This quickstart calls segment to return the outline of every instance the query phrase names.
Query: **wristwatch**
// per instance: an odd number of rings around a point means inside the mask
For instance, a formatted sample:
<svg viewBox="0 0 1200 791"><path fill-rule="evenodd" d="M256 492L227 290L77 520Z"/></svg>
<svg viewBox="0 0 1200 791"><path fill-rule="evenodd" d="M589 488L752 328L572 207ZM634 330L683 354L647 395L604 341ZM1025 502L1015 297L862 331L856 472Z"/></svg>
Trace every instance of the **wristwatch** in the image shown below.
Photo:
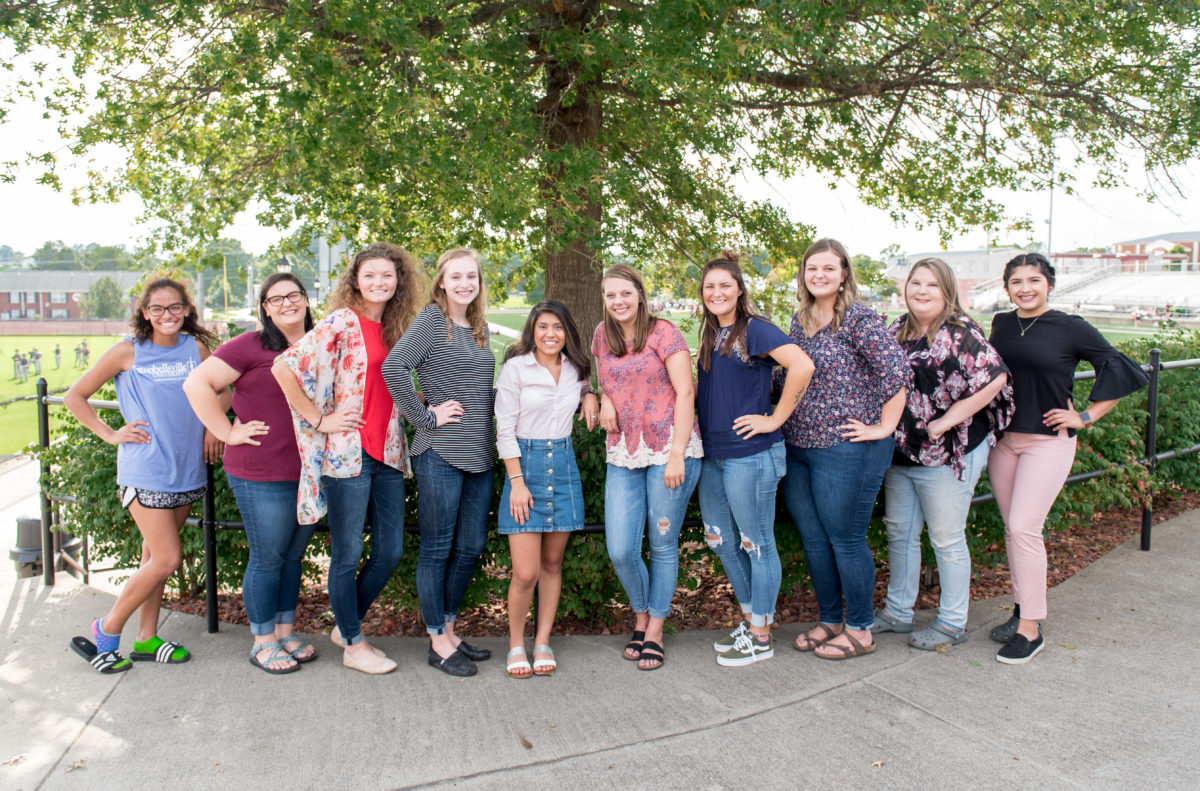
<svg viewBox="0 0 1200 791"><path fill-rule="evenodd" d="M1086 426L1094 420L1086 410L1078 413L1084 427Z"/></svg>

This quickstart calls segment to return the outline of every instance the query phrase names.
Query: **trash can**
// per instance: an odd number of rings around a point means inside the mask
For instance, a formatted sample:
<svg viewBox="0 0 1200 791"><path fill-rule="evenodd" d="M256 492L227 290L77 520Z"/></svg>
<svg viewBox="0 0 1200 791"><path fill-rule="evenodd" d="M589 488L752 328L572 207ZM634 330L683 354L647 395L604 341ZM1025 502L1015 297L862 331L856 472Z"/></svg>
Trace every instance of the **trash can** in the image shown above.
<svg viewBox="0 0 1200 791"><path fill-rule="evenodd" d="M27 578L42 574L42 527L40 518L26 517L17 518L17 539L15 545L10 551L10 557L14 562L18 578Z"/></svg>

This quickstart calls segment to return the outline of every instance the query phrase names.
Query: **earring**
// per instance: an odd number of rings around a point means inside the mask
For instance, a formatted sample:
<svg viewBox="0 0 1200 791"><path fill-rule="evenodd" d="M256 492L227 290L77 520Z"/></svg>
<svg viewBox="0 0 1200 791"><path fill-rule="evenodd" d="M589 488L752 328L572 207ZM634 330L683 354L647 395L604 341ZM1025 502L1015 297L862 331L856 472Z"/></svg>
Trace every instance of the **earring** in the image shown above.
<svg viewBox="0 0 1200 791"><path fill-rule="evenodd" d="M838 289L839 292L844 292L844 285L840 285Z"/></svg>

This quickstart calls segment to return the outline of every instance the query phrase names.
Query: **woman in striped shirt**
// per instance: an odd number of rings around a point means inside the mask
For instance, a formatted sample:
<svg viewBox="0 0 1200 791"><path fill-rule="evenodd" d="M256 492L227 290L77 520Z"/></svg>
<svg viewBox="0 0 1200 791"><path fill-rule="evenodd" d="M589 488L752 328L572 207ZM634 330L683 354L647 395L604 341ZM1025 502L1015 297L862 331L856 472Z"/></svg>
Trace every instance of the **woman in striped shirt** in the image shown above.
<svg viewBox="0 0 1200 791"><path fill-rule="evenodd" d="M383 366L384 380L406 419L416 427L411 450L418 485L421 541L416 573L416 585L426 627L431 639L428 663L453 676L471 676L477 672L473 662L489 659L491 652L470 646L453 632L458 609L486 543L486 526L492 490L493 384L495 367L486 320L486 296L478 252L456 247L439 256L429 303L390 352ZM418 395L411 374L417 373L425 404Z"/></svg>

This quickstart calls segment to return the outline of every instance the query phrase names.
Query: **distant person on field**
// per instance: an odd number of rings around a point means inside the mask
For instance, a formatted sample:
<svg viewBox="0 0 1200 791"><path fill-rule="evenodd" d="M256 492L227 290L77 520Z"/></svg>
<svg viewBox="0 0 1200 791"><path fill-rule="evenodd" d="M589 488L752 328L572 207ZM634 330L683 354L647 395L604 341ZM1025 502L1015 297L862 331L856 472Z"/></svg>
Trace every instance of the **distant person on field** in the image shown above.
<svg viewBox="0 0 1200 791"><path fill-rule="evenodd" d="M35 348L33 348L30 353L30 358L34 367L34 373L37 375L41 375L42 371L41 363L42 353Z"/></svg>
<svg viewBox="0 0 1200 791"><path fill-rule="evenodd" d="M78 367L82 367L83 356L82 351L82 345L77 344L74 350L75 357L74 366L78 368Z"/></svg>
<svg viewBox="0 0 1200 791"><path fill-rule="evenodd" d="M61 366L61 349L60 345L56 343L54 350L55 362L55 367L57 371Z"/></svg>
<svg viewBox="0 0 1200 791"><path fill-rule="evenodd" d="M81 344L82 362L85 367L90 364L90 352L86 340L82 340ZM203 327L197 323L197 327L203 329ZM207 334L207 329L203 331Z"/></svg>
<svg viewBox="0 0 1200 791"><path fill-rule="evenodd" d="M14 374L13 376L14 380L20 381L20 351L15 351L12 357L14 368L13 367Z"/></svg>

